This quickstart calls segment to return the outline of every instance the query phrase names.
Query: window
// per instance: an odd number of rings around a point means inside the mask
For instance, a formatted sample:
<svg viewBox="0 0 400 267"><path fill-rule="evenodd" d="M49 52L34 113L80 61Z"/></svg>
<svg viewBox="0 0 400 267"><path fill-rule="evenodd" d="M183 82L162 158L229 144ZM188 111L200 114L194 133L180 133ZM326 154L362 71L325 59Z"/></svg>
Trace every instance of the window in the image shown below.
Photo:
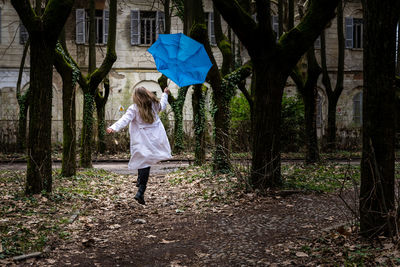
<svg viewBox="0 0 400 267"><path fill-rule="evenodd" d="M215 37L214 19L214 13L212 12L206 12L205 15L205 22L207 27L209 40L211 45L217 45Z"/></svg>
<svg viewBox="0 0 400 267"><path fill-rule="evenodd" d="M362 48L363 46L363 19L358 18L346 17L345 19L346 37L345 44L346 48Z"/></svg>
<svg viewBox="0 0 400 267"><path fill-rule="evenodd" d="M25 44L27 41L29 37L29 34L27 30L23 24L21 20L20 23L20 44Z"/></svg>
<svg viewBox="0 0 400 267"><path fill-rule="evenodd" d="M89 17L88 10L82 9L76 9L76 44L84 44L88 42L89 38ZM95 22L96 40L96 44L106 44L108 36L109 12L108 10L95 10Z"/></svg>
<svg viewBox="0 0 400 267"><path fill-rule="evenodd" d="M159 11L147 11L131 10L131 45L137 45L141 44L146 45L150 45L155 42L159 34L164 32L165 24L165 20L164 13Z"/></svg>
<svg viewBox="0 0 400 267"><path fill-rule="evenodd" d="M321 36L317 36L319 37L315 40L314 44L314 48L319 49L321 48Z"/></svg>
<svg viewBox="0 0 400 267"><path fill-rule="evenodd" d="M353 98L353 122L357 125L362 125L362 100L363 94L362 92L358 92Z"/></svg>
<svg viewBox="0 0 400 267"><path fill-rule="evenodd" d="M320 128L323 126L322 123L322 98L320 94L318 93L317 97L316 118L316 125L319 129Z"/></svg>
<svg viewBox="0 0 400 267"><path fill-rule="evenodd" d="M273 15L271 19L272 21L271 20L273 30L276 34L276 38L278 41L280 37L279 34L279 17L277 15Z"/></svg>

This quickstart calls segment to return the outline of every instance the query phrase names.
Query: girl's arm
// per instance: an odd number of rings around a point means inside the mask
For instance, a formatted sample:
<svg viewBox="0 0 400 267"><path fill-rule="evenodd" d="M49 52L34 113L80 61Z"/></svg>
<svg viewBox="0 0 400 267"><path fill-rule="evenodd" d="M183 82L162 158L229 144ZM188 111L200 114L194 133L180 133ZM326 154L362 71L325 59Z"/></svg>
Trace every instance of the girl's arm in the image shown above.
<svg viewBox="0 0 400 267"><path fill-rule="evenodd" d="M135 111L133 107L135 106L131 105L126 112L120 119L107 129L107 132L117 132L128 125L128 123L132 121L135 117ZM109 131L110 128L113 131Z"/></svg>
<svg viewBox="0 0 400 267"><path fill-rule="evenodd" d="M168 88L165 88L160 100L160 111L163 111L166 107L168 103L168 96L169 92Z"/></svg>

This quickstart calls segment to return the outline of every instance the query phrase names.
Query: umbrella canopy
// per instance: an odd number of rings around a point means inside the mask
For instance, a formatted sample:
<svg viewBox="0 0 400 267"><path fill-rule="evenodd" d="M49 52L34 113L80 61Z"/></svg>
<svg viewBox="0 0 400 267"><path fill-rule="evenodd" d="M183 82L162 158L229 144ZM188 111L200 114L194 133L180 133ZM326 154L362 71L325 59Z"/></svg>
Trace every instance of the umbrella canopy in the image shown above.
<svg viewBox="0 0 400 267"><path fill-rule="evenodd" d="M204 83L206 77L208 72L212 66L212 64L204 47L202 44L181 33L175 34L159 34L157 40L147 51L152 54L155 61L157 69L180 87L196 84Z"/></svg>

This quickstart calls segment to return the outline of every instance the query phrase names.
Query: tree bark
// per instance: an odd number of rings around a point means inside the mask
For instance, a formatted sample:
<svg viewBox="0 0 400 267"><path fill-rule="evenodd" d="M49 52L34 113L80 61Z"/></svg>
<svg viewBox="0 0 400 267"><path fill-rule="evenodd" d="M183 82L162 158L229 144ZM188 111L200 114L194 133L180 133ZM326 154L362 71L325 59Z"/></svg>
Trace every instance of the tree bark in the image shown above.
<svg viewBox="0 0 400 267"><path fill-rule="evenodd" d="M193 116L194 127L195 141L195 160L194 164L200 166L204 164L206 160L205 145L205 134L207 129L205 111L205 95L207 90L202 89L205 88L202 84L198 84L193 86L192 102Z"/></svg>
<svg viewBox="0 0 400 267"><path fill-rule="evenodd" d="M364 78L363 107L363 146L361 166L360 209L360 229L362 235L375 237L382 234L390 236L396 234L394 222L395 218L394 182L395 164L394 166L395 156L394 152L395 142L395 91L395 55L396 27L399 17L400 1L379 1L363 0L364 26Z"/></svg>
<svg viewBox="0 0 400 267"><path fill-rule="evenodd" d="M62 98L63 104L63 147L62 162L61 175L65 177L69 177L76 174L76 112L75 89L76 81L79 77L80 71L72 61L66 49L64 32L62 35L60 44L57 44L56 53L54 64L58 73L60 74L63 84L63 94Z"/></svg>
<svg viewBox="0 0 400 267"><path fill-rule="evenodd" d="M40 193L44 190L49 193L52 189L51 136L52 84L53 65L56 43L59 35L71 11L74 1L72 0L50 0L47 4L43 15L39 17L35 14L29 1L27 0L22 1L12 0L11 2L27 30L29 32L31 53L30 64L31 68L30 75L31 103L29 115L29 133L28 156L26 186L25 191L28 194L35 194Z"/></svg>
<svg viewBox="0 0 400 267"><path fill-rule="evenodd" d="M26 134L27 124L27 116L29 105L29 98L30 90L29 86L24 94L21 94L21 85L24 68L27 52L28 54L28 49L30 45L30 41L29 39L25 44L21 61L20 65L18 78L16 88L16 96L19 107L18 133L17 136L17 152L25 152L27 145L27 138Z"/></svg>
<svg viewBox="0 0 400 267"><path fill-rule="evenodd" d="M189 87L185 86L178 89L178 95L175 101L171 102L171 106L173 111L175 120L174 131L174 151L175 153L179 153L183 151L184 149L184 140L183 119L183 109L186 97L187 92Z"/></svg>
<svg viewBox="0 0 400 267"><path fill-rule="evenodd" d="M106 149L106 142L105 138L106 134L105 115L105 106L108 100L110 90L110 86L109 81L106 77L104 80L104 95L102 95L100 91L96 95L95 99L97 115L98 137L97 149L98 153L105 153Z"/></svg>

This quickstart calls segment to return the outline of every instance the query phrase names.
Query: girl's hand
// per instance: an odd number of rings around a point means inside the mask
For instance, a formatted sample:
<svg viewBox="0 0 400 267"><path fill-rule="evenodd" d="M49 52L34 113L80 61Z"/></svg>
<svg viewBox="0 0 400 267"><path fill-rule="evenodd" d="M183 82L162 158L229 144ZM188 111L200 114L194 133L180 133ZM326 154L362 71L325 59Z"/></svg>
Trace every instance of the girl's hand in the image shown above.
<svg viewBox="0 0 400 267"><path fill-rule="evenodd" d="M170 93L170 91L167 86L164 90L164 94L165 93L169 95Z"/></svg>
<svg viewBox="0 0 400 267"><path fill-rule="evenodd" d="M110 134L111 133L115 132L112 128L108 128L107 127L106 132Z"/></svg>

